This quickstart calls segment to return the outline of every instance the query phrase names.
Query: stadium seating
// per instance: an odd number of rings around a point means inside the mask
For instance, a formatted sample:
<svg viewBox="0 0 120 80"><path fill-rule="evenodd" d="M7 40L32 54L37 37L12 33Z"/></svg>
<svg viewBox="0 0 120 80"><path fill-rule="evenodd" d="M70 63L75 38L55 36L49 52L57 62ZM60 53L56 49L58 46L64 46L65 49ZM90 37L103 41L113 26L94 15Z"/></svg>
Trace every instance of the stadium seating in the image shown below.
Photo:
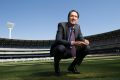
<svg viewBox="0 0 120 80"><path fill-rule="evenodd" d="M14 39L0 38L0 59L15 59L20 58L18 59L23 58L33 58L46 57L50 57L49 52L51 46L54 42L54 40L26 40ZM120 53L120 29L116 30L104 33L88 36L84 37L86 38L90 41L90 45L91 49L90 53L93 54L111 53L115 54L116 53Z"/></svg>

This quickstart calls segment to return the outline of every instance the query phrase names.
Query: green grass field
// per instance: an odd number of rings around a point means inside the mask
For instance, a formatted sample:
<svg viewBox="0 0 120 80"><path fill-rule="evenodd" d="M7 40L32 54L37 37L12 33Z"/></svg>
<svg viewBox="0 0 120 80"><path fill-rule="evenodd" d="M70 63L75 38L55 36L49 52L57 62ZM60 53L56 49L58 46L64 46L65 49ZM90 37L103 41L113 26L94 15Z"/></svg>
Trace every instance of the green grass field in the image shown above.
<svg viewBox="0 0 120 80"><path fill-rule="evenodd" d="M107 56L103 57L103 56L101 57L89 57L85 58L81 66L78 67L79 71L80 69L81 74L72 74L67 72L67 68L71 62L72 61L71 59L67 60L62 60L60 65L61 69L61 71L62 75L60 77L56 77L54 74L53 62L51 61L42 61L44 62L38 61L29 61L21 62L23 61L17 62L8 62L0 63L0 80L120 80L120 56Z"/></svg>

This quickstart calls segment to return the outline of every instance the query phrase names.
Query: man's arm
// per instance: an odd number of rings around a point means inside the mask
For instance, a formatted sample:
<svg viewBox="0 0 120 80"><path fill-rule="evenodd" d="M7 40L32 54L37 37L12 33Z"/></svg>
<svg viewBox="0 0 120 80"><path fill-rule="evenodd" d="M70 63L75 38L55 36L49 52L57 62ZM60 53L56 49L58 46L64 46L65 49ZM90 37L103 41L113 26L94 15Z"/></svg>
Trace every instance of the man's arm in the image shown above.
<svg viewBox="0 0 120 80"><path fill-rule="evenodd" d="M69 41L65 40L65 35L63 26L60 22L58 25L58 28L56 36L56 40L57 44L62 44L66 46L70 46L71 44Z"/></svg>

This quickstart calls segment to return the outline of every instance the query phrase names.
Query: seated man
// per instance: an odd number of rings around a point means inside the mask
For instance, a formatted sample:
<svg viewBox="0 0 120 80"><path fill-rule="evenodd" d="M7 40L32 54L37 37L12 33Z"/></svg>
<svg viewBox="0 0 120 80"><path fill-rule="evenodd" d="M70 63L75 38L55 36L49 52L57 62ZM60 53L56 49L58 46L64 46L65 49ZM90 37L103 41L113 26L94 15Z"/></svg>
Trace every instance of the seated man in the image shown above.
<svg viewBox="0 0 120 80"><path fill-rule="evenodd" d="M60 71L59 64L60 60L64 58L68 58L73 57L74 59L70 66L68 67L68 71L73 73L75 74L79 74L80 72L76 69L76 65L80 65L81 64L84 57L88 54L89 48L89 41L83 38L80 28L81 27L77 24L79 17L79 13L75 10L71 10L68 15L68 22L63 22L58 24L58 28L56 36L56 38L55 42L51 47L50 53L53 54L54 58L54 67L56 75L60 75Z"/></svg>

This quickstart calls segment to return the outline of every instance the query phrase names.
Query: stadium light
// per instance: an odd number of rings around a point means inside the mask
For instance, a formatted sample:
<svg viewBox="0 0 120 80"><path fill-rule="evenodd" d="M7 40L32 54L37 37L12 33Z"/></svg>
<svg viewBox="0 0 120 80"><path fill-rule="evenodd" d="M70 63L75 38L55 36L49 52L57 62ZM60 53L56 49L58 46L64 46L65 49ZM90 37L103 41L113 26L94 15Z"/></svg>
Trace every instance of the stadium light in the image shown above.
<svg viewBox="0 0 120 80"><path fill-rule="evenodd" d="M11 32L12 34L12 30L14 26L14 23L10 22L7 22L7 26L9 30L9 38L10 40L12 36Z"/></svg>

